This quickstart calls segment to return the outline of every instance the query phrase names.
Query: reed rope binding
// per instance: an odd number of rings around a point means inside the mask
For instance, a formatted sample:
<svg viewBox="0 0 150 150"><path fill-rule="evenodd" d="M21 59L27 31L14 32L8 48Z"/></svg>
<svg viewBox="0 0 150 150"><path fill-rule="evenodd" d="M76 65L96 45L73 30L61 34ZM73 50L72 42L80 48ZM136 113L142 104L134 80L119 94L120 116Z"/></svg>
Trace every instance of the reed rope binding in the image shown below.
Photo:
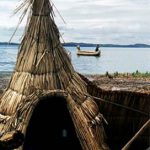
<svg viewBox="0 0 150 150"><path fill-rule="evenodd" d="M106 103L114 105L118 107L122 108L135 112L139 113L146 116L150 117L150 114L146 113L147 112L140 111L140 110L129 107L123 105L113 102L107 100L97 97L85 94L85 95L90 97L101 101Z"/></svg>

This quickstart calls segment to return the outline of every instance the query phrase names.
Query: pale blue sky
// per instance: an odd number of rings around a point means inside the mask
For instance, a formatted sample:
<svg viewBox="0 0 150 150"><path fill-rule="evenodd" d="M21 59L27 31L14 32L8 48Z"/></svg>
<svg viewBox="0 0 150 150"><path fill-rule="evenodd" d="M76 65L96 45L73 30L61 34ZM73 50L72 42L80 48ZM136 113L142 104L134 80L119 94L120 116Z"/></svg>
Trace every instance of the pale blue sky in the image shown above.
<svg viewBox="0 0 150 150"><path fill-rule="evenodd" d="M56 16L56 22L62 34L65 41L68 42L74 41L75 42L106 43L123 44L128 44L141 43L150 44L150 0L53 0L53 1L63 17L68 24L64 24L55 10ZM12 17L13 11L18 4L20 0L0 0L0 41L8 41L13 31L17 24L18 19L17 15ZM25 20L22 24L13 41L17 43L21 36L23 28L25 24Z"/></svg>

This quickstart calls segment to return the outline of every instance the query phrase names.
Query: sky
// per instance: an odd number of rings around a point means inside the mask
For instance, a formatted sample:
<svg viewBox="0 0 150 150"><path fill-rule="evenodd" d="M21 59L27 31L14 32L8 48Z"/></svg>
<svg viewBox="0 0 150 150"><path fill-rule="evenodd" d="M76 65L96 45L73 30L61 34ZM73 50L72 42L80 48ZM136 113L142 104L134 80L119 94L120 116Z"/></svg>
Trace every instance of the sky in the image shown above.
<svg viewBox="0 0 150 150"><path fill-rule="evenodd" d="M109 44L107 43L116 44L132 44L139 43L150 44L150 0L53 0L54 3L66 22L66 25L60 17L56 9L54 9L55 13L55 20L58 27L62 35L65 42L77 42L96 43ZM0 41L4 42L5 41L9 41L10 38L17 25L19 15L13 15L13 11L19 4L20 0L0 0ZM15 36L12 41L15 42L19 42L25 25L26 20L24 20Z"/></svg>

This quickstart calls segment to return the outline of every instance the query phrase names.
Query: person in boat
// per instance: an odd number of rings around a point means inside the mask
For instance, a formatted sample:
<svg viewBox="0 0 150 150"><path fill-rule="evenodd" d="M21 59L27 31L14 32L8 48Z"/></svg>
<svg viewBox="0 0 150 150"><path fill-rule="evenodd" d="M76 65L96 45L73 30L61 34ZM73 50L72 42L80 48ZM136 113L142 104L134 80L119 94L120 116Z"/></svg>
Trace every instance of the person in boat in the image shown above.
<svg viewBox="0 0 150 150"><path fill-rule="evenodd" d="M77 48L80 52L80 45L77 45Z"/></svg>
<svg viewBox="0 0 150 150"><path fill-rule="evenodd" d="M96 51L98 51L100 46L99 45L98 43L95 50Z"/></svg>

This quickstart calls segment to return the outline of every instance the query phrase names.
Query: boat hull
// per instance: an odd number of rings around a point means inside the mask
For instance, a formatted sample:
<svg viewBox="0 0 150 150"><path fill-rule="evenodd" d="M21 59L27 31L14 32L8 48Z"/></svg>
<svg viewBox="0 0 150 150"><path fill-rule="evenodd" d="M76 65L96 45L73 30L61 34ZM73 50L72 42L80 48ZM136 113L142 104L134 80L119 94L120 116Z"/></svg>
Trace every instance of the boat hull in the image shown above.
<svg viewBox="0 0 150 150"><path fill-rule="evenodd" d="M77 55L86 56L100 56L101 53L100 50L96 51L80 51L82 50L79 51L78 49L77 54Z"/></svg>

